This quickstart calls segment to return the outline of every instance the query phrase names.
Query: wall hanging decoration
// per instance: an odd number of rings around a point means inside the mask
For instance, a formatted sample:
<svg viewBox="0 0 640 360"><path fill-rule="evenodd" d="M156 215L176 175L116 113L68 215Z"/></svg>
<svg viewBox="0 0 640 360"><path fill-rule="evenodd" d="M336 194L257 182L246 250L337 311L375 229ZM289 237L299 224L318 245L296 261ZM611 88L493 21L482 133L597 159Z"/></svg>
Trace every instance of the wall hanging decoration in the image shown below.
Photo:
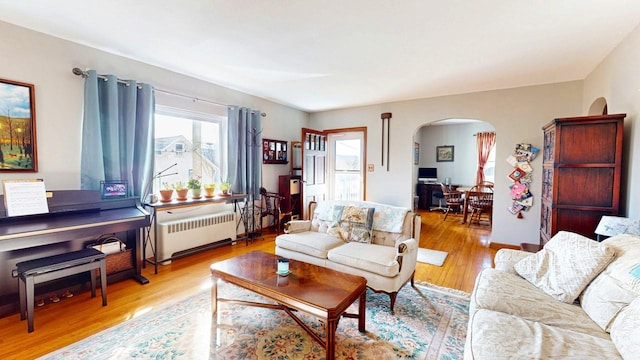
<svg viewBox="0 0 640 360"><path fill-rule="evenodd" d="M263 155L263 164L287 164L288 160L287 141L276 140L266 139L262 139L263 147L262 145Z"/></svg>
<svg viewBox="0 0 640 360"><path fill-rule="evenodd" d="M35 117L35 100L34 85L7 80L0 79L0 172L37 172L36 122Z"/></svg>
<svg viewBox="0 0 640 360"><path fill-rule="evenodd" d="M387 159L386 170L389 171L389 157L390 135L390 120L393 114L388 112L381 114L382 126L382 144L381 149L382 147L381 165L384 166L385 164L384 160L385 158L385 134L386 136L386 157ZM386 121L386 135L385 132L385 119Z"/></svg>
<svg viewBox="0 0 640 360"><path fill-rule="evenodd" d="M532 168L530 164L537 156L539 149L529 144L516 144L514 153L507 158L507 162L514 168L509 174L508 177L513 183L510 188L510 194L512 199L512 203L508 208L509 212L515 215L519 218L523 218L522 211L528 211L533 204L533 196L529 190L529 186L532 181Z"/></svg>

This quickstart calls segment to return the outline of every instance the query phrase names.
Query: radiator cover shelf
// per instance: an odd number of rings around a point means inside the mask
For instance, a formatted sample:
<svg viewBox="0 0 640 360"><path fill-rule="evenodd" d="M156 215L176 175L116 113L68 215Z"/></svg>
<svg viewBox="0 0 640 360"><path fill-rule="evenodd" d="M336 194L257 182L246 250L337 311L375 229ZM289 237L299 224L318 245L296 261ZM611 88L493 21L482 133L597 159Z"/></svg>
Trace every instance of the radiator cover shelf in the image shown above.
<svg viewBox="0 0 640 360"><path fill-rule="evenodd" d="M221 212L176 220L158 222L157 247L157 258L158 263L165 264L171 263L172 257L194 252L190 251L204 246L227 240L233 241L236 237L236 212L228 211Z"/></svg>

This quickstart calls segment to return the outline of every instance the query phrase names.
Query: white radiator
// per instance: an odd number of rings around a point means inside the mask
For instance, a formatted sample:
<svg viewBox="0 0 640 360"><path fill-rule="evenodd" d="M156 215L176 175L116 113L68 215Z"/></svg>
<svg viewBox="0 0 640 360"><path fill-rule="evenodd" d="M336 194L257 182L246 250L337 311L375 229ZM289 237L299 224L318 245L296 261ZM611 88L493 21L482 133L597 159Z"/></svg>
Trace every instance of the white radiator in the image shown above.
<svg viewBox="0 0 640 360"><path fill-rule="evenodd" d="M213 214L210 214L170 221L158 222L158 234L157 253L158 261L162 261L171 257L175 254L196 248L202 246L225 240L235 240L236 236L236 214L232 211L224 211ZM171 264L170 260L161 264Z"/></svg>

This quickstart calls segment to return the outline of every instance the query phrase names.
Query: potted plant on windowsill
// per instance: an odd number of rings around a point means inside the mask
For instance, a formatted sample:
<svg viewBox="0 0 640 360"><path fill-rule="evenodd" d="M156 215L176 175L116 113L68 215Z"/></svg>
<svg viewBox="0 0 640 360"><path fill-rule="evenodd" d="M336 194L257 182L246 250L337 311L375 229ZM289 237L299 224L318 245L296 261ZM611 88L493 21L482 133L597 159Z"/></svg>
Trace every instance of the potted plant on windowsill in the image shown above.
<svg viewBox="0 0 640 360"><path fill-rule="evenodd" d="M177 195L177 200L183 201L188 199L188 193L189 189L187 188L183 182L179 181L180 182L175 183L174 187L176 191Z"/></svg>
<svg viewBox="0 0 640 360"><path fill-rule="evenodd" d="M191 195L193 199L197 199L201 198L201 183L198 177L193 177L189 179L187 184L187 188L191 190Z"/></svg>
<svg viewBox="0 0 640 360"><path fill-rule="evenodd" d="M172 201L173 194L174 190L172 185L166 182L163 183L163 188L160 190L161 202L168 202Z"/></svg>
<svg viewBox="0 0 640 360"><path fill-rule="evenodd" d="M230 194L230 186L231 188L230 179L228 179L221 183L220 187L222 194L220 195L225 196L229 196Z"/></svg>
<svg viewBox="0 0 640 360"><path fill-rule="evenodd" d="M204 185L205 198L210 198L214 197L214 192L216 187L215 183L209 183Z"/></svg>

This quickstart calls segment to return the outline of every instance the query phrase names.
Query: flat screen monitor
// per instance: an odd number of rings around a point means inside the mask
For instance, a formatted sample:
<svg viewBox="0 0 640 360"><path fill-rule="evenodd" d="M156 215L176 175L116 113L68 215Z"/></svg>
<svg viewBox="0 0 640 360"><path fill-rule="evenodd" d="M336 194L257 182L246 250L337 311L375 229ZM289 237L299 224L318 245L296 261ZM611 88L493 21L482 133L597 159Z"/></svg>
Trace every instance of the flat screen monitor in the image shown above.
<svg viewBox="0 0 640 360"><path fill-rule="evenodd" d="M419 168L418 173L418 179L419 181L432 182L436 182L438 177L437 174L437 168Z"/></svg>

